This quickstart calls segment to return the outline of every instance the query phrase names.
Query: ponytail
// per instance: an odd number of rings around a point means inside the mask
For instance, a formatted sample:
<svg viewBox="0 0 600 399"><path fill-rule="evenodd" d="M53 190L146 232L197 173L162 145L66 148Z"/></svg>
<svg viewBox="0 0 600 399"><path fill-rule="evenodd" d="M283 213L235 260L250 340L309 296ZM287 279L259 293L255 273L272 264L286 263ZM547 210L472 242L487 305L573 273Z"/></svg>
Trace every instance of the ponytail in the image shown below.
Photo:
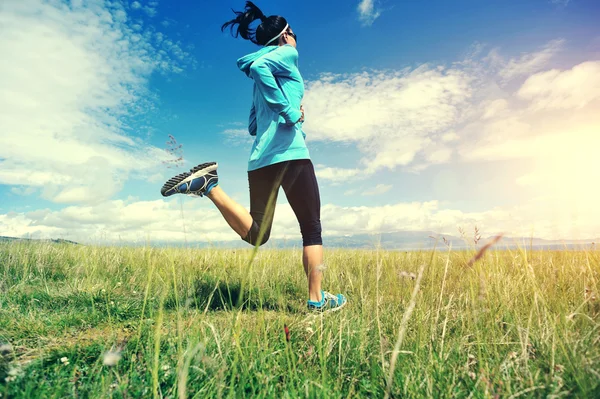
<svg viewBox="0 0 600 399"><path fill-rule="evenodd" d="M247 0L244 11L239 11L231 10L235 13L236 17L222 25L221 30L222 32L229 26L231 34L235 37L241 36L243 39L248 40L258 45L264 45L268 44L277 45L277 40L269 43L271 39L275 38L287 26L287 21L282 16L271 16L267 17L253 2ZM261 20L260 24L256 29L250 28L250 24L257 20ZM234 28L237 24L237 28L234 34Z"/></svg>

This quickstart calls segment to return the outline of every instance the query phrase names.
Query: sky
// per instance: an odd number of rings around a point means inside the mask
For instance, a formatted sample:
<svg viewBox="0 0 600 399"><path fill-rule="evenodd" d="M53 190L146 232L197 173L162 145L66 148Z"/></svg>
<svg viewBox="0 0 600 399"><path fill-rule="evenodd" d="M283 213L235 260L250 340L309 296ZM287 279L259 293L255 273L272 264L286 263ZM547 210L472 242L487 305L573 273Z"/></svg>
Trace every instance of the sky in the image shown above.
<svg viewBox="0 0 600 399"><path fill-rule="evenodd" d="M498 234L555 239L595 239L600 237L600 155L600 3L596 0L430 0L426 1L346 0L288 2L256 0L265 15L284 15L298 37L299 65L306 84L304 130L321 191L323 235L329 236L421 230L453 235L478 228L484 236ZM163 199L159 189L168 178L203 162L218 161L220 186L241 205L249 206L246 166L252 141L246 130L254 83L235 67L237 58L260 49L257 45L221 32L220 26L245 5L241 0L198 1L2 0L0 8L0 235L36 238L62 238L88 243L171 243L239 240L208 199L178 195ZM282 191L279 198L271 237L300 241L299 227Z"/></svg>

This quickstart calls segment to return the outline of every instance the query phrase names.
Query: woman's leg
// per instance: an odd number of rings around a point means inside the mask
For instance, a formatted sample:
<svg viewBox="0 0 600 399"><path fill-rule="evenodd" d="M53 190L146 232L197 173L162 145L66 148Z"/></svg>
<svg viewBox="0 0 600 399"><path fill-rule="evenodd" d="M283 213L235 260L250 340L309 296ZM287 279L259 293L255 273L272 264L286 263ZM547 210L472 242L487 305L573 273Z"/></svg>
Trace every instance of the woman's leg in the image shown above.
<svg viewBox="0 0 600 399"><path fill-rule="evenodd" d="M276 164L248 172L250 199L250 212L234 201L218 186L214 187L207 195L217 207L230 226L244 240L253 245L266 243L270 236L277 197L282 175L286 169L284 164Z"/></svg>
<svg viewBox="0 0 600 399"><path fill-rule="evenodd" d="M248 172L251 208L250 212L229 197L218 185L217 162L208 162L197 166L186 172L173 177L166 182L161 189L161 195L168 196L179 193L206 196L215 204L231 228L244 240L253 245L261 245L268 241L270 233L277 196L282 176L285 171L285 165L279 164L269 166Z"/></svg>
<svg viewBox="0 0 600 399"><path fill-rule="evenodd" d="M249 212L242 206L233 200L222 190L220 186L216 186L206 195L216 206L232 229L242 238L246 237L253 224L253 219Z"/></svg>
<svg viewBox="0 0 600 399"><path fill-rule="evenodd" d="M247 242L253 245L262 245L268 241L270 236L276 203L282 175L286 167L285 163L281 163L268 166L248 172L249 189L250 199L250 212L253 222L246 236L242 238Z"/></svg>
<svg viewBox="0 0 600 399"><path fill-rule="evenodd" d="M287 198L299 222L303 240L303 264L308 281L309 301L321 301L321 291L323 256L320 216L320 195L313 166L310 160L300 160L298 161L291 161L287 172L282 182Z"/></svg>
<svg viewBox="0 0 600 399"><path fill-rule="evenodd" d="M321 284L323 275L322 271L323 259L323 246L320 245L303 246L303 263L305 272L308 280L309 300L317 302L321 300Z"/></svg>
<svg viewBox="0 0 600 399"><path fill-rule="evenodd" d="M278 164L248 172L250 199L250 212L233 200L218 186L214 187L206 196L212 200L232 229L244 240L255 246L260 240L260 245L266 243L269 239L277 197L281 179L282 166Z"/></svg>

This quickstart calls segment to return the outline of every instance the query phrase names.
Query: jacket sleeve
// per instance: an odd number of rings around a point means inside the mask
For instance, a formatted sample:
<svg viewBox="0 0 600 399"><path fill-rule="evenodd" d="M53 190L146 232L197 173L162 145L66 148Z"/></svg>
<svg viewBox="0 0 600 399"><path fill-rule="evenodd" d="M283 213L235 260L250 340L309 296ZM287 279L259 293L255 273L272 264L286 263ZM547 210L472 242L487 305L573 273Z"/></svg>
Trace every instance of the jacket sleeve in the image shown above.
<svg viewBox="0 0 600 399"><path fill-rule="evenodd" d="M250 135L252 136L256 136L257 132L257 127L256 112L254 104L252 104L251 110L250 112L248 130Z"/></svg>
<svg viewBox="0 0 600 399"><path fill-rule="evenodd" d="M295 48L291 46L282 46L282 47L263 56L255 61L250 68L250 75L253 79L260 93L271 110L282 116L288 125L293 125L299 121L301 117L301 113L299 109L294 109L289 102L279 87L275 78L276 74L290 69L297 58L297 52Z"/></svg>

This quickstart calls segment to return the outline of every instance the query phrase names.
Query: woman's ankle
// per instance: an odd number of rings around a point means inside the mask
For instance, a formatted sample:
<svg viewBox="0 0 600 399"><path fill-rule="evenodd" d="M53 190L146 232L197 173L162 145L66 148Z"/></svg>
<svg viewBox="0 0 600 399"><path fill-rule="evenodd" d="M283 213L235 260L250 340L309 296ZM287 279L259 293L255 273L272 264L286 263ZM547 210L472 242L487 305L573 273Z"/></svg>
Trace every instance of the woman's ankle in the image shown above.
<svg viewBox="0 0 600 399"><path fill-rule="evenodd" d="M315 302L320 302L322 299L322 293L320 289L318 290L309 290L309 300Z"/></svg>

